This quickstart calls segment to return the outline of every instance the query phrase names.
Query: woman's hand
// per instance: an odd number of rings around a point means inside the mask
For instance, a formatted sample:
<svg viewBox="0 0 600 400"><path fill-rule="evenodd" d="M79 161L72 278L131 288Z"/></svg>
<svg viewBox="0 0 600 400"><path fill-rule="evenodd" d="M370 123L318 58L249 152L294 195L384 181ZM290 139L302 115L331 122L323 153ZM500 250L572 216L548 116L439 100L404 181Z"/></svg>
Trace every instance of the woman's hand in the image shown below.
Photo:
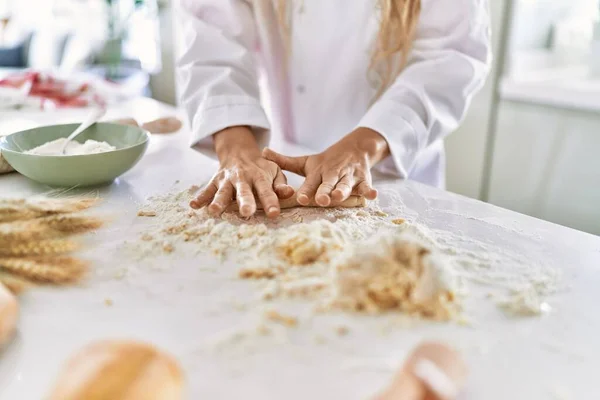
<svg viewBox="0 0 600 400"><path fill-rule="evenodd" d="M297 157L290 157L279 154L269 149L263 151L264 158L274 162L283 169L307 177L298 191L297 202L306 206L314 196L317 205L324 206L340 203L345 200L352 194L360 195L370 200L376 199L377 192L372 186L370 168L390 154L386 140L379 133L367 128L359 128L354 131L321 153L309 156Z"/></svg>
<svg viewBox="0 0 600 400"><path fill-rule="evenodd" d="M248 217L253 215L257 208L254 193L257 196L267 216L273 218L280 214L279 199L289 198L294 194L294 190L287 183L286 178L277 164L262 157L253 134L248 127L232 127L219 132L214 135L215 147L220 163L220 167L207 186L202 189L197 198L190 202L190 206L197 209L208 205L209 212L214 215L221 215L233 201L237 201L241 216Z"/></svg>

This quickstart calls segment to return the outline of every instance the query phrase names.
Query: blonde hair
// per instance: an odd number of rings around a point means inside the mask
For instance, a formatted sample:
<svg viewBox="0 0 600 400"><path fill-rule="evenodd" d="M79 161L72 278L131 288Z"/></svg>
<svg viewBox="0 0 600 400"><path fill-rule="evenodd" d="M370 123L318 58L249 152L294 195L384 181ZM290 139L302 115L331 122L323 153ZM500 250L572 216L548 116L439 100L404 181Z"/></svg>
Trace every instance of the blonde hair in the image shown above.
<svg viewBox="0 0 600 400"><path fill-rule="evenodd" d="M421 0L377 0L380 11L381 19L375 47L372 54L368 72L374 71L379 77L377 92L375 98L379 97L399 74L406 65L408 55L412 46L418 20L421 10ZM288 5L294 0L275 0L280 24L287 38L286 43L288 53L291 52L290 44L291 30Z"/></svg>

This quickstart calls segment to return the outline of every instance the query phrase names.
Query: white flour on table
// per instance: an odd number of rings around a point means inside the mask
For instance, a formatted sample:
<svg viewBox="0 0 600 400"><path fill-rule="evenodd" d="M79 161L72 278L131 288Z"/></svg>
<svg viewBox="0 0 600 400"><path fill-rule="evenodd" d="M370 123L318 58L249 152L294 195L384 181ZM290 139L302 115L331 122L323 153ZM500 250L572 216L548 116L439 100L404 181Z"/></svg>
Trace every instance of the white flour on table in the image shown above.
<svg viewBox="0 0 600 400"><path fill-rule="evenodd" d="M487 301L496 303L500 310L515 316L533 316L548 312L550 307L544 299L556 290L559 279L557 270L547 265L540 265L518 253L457 233L429 228L405 211L401 200L393 199L394 206L381 210L376 202L365 208L331 209L301 208L283 210L280 218L272 221L261 213L247 220L234 213L226 213L219 219L212 219L205 210L193 210L187 205L199 188L193 187L189 190L153 196L142 206L138 215L145 216L144 223L137 240L124 244L122 250L132 259L149 261L158 255L173 257L211 254L219 260L234 262L239 268L231 272L240 278L254 281L261 297L267 301L276 298L288 298L312 302L317 309L335 289L335 266L338 259L361 243L379 234L408 234L451 260L459 285L458 296L464 298L472 297L471 288L483 288L488 292ZM314 253L305 262L297 258L296 248L290 249L287 243L296 243ZM468 305L463 311L468 320L469 310Z"/></svg>

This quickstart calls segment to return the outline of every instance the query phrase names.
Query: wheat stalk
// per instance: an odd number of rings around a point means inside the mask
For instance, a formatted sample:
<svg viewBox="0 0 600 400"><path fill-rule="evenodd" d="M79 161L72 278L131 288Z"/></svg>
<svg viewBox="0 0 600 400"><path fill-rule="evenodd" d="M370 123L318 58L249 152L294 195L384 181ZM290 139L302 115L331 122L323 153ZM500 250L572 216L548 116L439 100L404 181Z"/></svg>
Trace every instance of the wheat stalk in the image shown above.
<svg viewBox="0 0 600 400"><path fill-rule="evenodd" d="M60 284L65 284L79 281L83 276L87 270L87 263L71 257L61 257L47 258L0 258L0 270L7 272L33 282Z"/></svg>
<svg viewBox="0 0 600 400"><path fill-rule="evenodd" d="M56 255L63 254L74 251L79 247L78 243L65 238L58 238L54 239L45 239L41 240L6 242L0 244L0 257L18 257L39 256Z"/></svg>
<svg viewBox="0 0 600 400"><path fill-rule="evenodd" d="M85 216L65 214L58 214L31 220L17 221L10 223L0 223L0 242L29 241L60 237L64 235L84 233L98 228L102 225L102 221L97 218Z"/></svg>
<svg viewBox="0 0 600 400"><path fill-rule="evenodd" d="M98 202L97 198L82 198L78 199L33 199L29 200L19 199L0 199L0 223L34 219L39 217L60 214L66 214L85 210L93 206Z"/></svg>
<svg viewBox="0 0 600 400"><path fill-rule="evenodd" d="M100 219L92 217L76 215L64 215L60 214L42 218L37 220L40 224L53 230L68 234L80 234L97 229L102 226L103 223Z"/></svg>
<svg viewBox="0 0 600 400"><path fill-rule="evenodd" d="M97 203L100 200L96 198L84 198L62 199L35 199L27 201L27 207L32 210L48 215L53 214L60 214L71 213L88 209Z"/></svg>
<svg viewBox="0 0 600 400"><path fill-rule="evenodd" d="M88 263L65 255L79 248L78 242L71 240L70 236L87 232L99 228L103 222L97 218L73 214L91 207L98 202L98 198L36 198L32 199L0 199L0 281L14 293L19 293L37 283L45 283L63 285L79 281L86 274Z"/></svg>

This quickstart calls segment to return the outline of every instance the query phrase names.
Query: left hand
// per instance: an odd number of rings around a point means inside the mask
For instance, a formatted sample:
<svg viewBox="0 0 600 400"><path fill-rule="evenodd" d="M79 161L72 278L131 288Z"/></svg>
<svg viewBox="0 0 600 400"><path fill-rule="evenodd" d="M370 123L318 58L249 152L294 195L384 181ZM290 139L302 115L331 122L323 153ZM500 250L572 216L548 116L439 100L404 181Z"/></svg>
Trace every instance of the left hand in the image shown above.
<svg viewBox="0 0 600 400"><path fill-rule="evenodd" d="M372 166L389 155L389 149L386 141L379 133L367 128L358 128L321 153L308 156L296 157L291 157L279 154L267 148L263 152L263 157L276 163L280 168L297 174L307 178L297 192L297 202L302 205L308 205L313 198L317 204L324 207L344 201L352 194L359 195L371 200L377 198L377 191L373 188L370 170Z"/></svg>

